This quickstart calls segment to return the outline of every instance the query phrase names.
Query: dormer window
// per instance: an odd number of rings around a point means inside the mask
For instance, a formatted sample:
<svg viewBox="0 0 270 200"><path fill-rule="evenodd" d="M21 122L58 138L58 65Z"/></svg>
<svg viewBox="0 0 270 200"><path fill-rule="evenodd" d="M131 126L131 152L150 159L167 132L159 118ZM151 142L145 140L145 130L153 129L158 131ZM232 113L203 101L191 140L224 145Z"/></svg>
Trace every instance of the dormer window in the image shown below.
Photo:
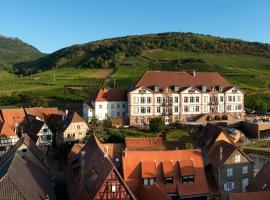
<svg viewBox="0 0 270 200"><path fill-rule="evenodd" d="M159 86L154 86L154 90L155 92L159 92Z"/></svg>
<svg viewBox="0 0 270 200"><path fill-rule="evenodd" d="M168 184L173 184L173 177L165 177L164 182L164 184L168 185L166 184L170 185Z"/></svg>
<svg viewBox="0 0 270 200"><path fill-rule="evenodd" d="M193 183L194 181L194 175L190 176L182 176L181 178L181 182L184 183Z"/></svg>
<svg viewBox="0 0 270 200"><path fill-rule="evenodd" d="M218 90L219 92L223 91L223 86L222 85L218 85Z"/></svg>
<svg viewBox="0 0 270 200"><path fill-rule="evenodd" d="M180 87L176 85L174 87L174 92L179 92Z"/></svg>
<svg viewBox="0 0 270 200"><path fill-rule="evenodd" d="M155 183L157 175L156 168L156 162L154 161L142 161L142 167L141 176L143 181L142 184L145 185L153 185Z"/></svg>
<svg viewBox="0 0 270 200"><path fill-rule="evenodd" d="M153 185L155 182L155 178L144 178L143 181L143 185L148 186L149 185Z"/></svg>
<svg viewBox="0 0 270 200"><path fill-rule="evenodd" d="M202 87L202 91L205 92L206 92L206 86L203 85Z"/></svg>

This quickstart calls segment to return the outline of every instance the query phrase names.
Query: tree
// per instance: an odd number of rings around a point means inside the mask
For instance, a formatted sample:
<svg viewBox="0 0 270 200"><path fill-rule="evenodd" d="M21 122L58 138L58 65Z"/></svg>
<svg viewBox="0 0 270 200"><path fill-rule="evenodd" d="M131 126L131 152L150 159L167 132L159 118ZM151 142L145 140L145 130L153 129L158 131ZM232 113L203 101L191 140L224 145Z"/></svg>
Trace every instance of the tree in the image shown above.
<svg viewBox="0 0 270 200"><path fill-rule="evenodd" d="M161 132L163 129L164 128L162 118L160 117L156 118L154 118L150 119L149 125L150 131L154 132L155 133Z"/></svg>

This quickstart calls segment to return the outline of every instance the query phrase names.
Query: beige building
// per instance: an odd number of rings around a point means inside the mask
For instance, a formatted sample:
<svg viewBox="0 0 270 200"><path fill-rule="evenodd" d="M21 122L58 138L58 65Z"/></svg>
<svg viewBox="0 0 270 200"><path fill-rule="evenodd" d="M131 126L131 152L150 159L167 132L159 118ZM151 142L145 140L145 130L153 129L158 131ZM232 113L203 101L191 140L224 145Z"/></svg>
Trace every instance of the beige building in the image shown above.
<svg viewBox="0 0 270 200"><path fill-rule="evenodd" d="M83 118L78 115L78 113L71 111L69 111L65 116L63 119L62 126L59 130L57 136L57 143L59 144L64 142L81 141L85 138L87 131L88 133L89 128L87 124L83 119Z"/></svg>
<svg viewBox="0 0 270 200"><path fill-rule="evenodd" d="M191 73L187 72L150 71L147 71L136 85L135 89L129 92L128 99L130 123L131 126L147 126L151 118L157 117L161 117L166 125L179 121L188 121L203 122L215 120L232 120L244 118L244 92L238 88L232 85L216 72L195 72Z"/></svg>

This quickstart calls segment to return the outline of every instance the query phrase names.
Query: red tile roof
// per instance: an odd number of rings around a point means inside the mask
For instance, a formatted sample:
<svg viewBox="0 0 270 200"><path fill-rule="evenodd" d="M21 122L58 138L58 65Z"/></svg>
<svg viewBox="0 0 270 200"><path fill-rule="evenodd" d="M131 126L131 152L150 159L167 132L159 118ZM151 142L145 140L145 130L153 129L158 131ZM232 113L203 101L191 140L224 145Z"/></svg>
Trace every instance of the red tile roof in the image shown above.
<svg viewBox="0 0 270 200"><path fill-rule="evenodd" d="M130 151L126 150L123 154L123 171L124 179L133 192L138 191L140 187L143 187L142 182L142 175L149 175L154 176L156 173L156 182L161 189L166 193L173 193L178 194L181 196L185 196L205 194L209 193L209 189L206 178L203 161L199 150L179 150L157 151ZM189 167L187 165L192 163L194 171L192 171L194 175L194 183L190 183L186 184L181 182L181 173L186 174L187 171L189 175ZM169 185L164 185L164 173L170 175L169 170L168 164L170 161L172 163L173 175L173 184ZM184 168L179 168L179 162L182 162ZM143 174L145 169L147 169L147 174ZM147 168L145 168L144 163L147 164ZM190 160L193 159L193 162L187 160ZM164 168L163 163L166 163ZM165 171L162 169L165 168Z"/></svg>
<svg viewBox="0 0 270 200"><path fill-rule="evenodd" d="M156 162L152 161L143 161L141 162L142 172L142 177L145 178L152 178L157 176Z"/></svg>
<svg viewBox="0 0 270 200"><path fill-rule="evenodd" d="M243 193L231 193L229 196L229 200L269 200L270 198L270 192L245 192Z"/></svg>
<svg viewBox="0 0 270 200"><path fill-rule="evenodd" d="M125 138L125 143L127 151L128 150L163 150L164 148L164 143L161 137L148 137L146 138Z"/></svg>
<svg viewBox="0 0 270 200"><path fill-rule="evenodd" d="M0 135L2 135L6 137L15 136L17 136L15 129L16 125L24 125L26 122L26 116L23 109L21 108L19 109L3 109L1 110L2 116L2 122L0 122Z"/></svg>
<svg viewBox="0 0 270 200"><path fill-rule="evenodd" d="M166 161L162 162L163 169L163 173L165 177L173 177L173 162L171 161Z"/></svg>
<svg viewBox="0 0 270 200"><path fill-rule="evenodd" d="M49 108L37 107L34 107L30 108L26 108L24 109L26 114L29 115L37 116L38 117L42 120L44 119L45 120L52 115L59 114L60 112L57 107Z"/></svg>
<svg viewBox="0 0 270 200"><path fill-rule="evenodd" d="M250 184L247 186L246 190L250 192L263 191L270 191L270 163L266 163L258 173Z"/></svg>
<svg viewBox="0 0 270 200"><path fill-rule="evenodd" d="M115 89L111 89L103 88L105 89L100 89L95 99L96 102L108 102L123 101L127 101L127 95L125 91Z"/></svg>
<svg viewBox="0 0 270 200"><path fill-rule="evenodd" d="M151 186L147 187L140 187L137 192L138 199L141 200L172 200L166 194L159 186L159 185L155 183Z"/></svg>
<svg viewBox="0 0 270 200"><path fill-rule="evenodd" d="M162 89L172 86L176 85L180 87L181 88L185 88L191 86L197 87L202 86L202 85L207 87L207 89L211 89L213 87L220 85L226 88L233 86L219 74L215 72L196 72L194 77L192 73L187 72L183 72L161 71L147 71L143 76L137 84L136 87L144 86L145 87L159 86Z"/></svg>
<svg viewBox="0 0 270 200"><path fill-rule="evenodd" d="M182 176L186 176L195 175L195 171L193 163L193 159L192 161L189 157L188 159L184 159L178 162L179 164L179 166L181 173Z"/></svg>
<svg viewBox="0 0 270 200"><path fill-rule="evenodd" d="M22 123L26 120L26 116L24 111L21 107L20 109L2 109L2 114L4 122L8 124L13 126L17 123L18 124Z"/></svg>

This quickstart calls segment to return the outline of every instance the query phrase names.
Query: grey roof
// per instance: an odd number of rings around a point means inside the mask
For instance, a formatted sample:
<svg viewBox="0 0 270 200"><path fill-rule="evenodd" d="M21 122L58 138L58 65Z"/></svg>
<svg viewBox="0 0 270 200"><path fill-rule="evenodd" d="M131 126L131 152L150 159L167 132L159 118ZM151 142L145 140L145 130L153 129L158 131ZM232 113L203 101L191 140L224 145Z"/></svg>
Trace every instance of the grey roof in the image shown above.
<svg viewBox="0 0 270 200"><path fill-rule="evenodd" d="M18 200L22 199L33 200L41 200L45 199L50 198L50 200L54 200L55 196L53 188L50 180L48 167L45 156L42 152L32 141L26 134L25 137L20 139L0 160L0 199L11 200ZM27 153L21 154L19 149L22 145L26 145L27 149ZM33 156L35 157L33 160Z"/></svg>
<svg viewBox="0 0 270 200"><path fill-rule="evenodd" d="M38 168L32 163L22 158L17 154L15 155L5 162L4 161L0 167L0 171L5 173L1 173L0 182L0 195L1 199L10 200L26 200L24 199L31 200L44 200L49 198L54 200L55 198L54 192L49 178L46 174L42 174Z"/></svg>

